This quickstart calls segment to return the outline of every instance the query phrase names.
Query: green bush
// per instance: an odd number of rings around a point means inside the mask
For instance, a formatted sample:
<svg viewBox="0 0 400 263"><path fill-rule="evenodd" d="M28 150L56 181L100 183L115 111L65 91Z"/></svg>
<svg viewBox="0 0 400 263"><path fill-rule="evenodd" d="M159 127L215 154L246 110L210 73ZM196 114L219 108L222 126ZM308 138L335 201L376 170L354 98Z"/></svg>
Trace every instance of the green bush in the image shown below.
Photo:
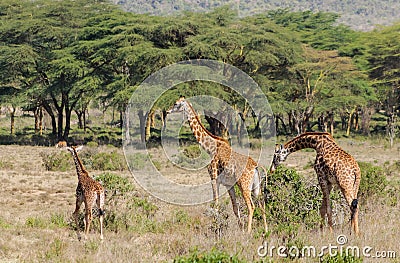
<svg viewBox="0 0 400 263"><path fill-rule="evenodd" d="M336 254L338 255L334 256L327 255L321 258L320 262L323 263L360 263L364 261L360 258L356 258L355 256L349 255L344 255Z"/></svg>
<svg viewBox="0 0 400 263"><path fill-rule="evenodd" d="M49 171L65 171L70 170L73 166L73 161L71 156L68 152L64 151L59 151L57 152L41 152L40 155L41 157L46 170Z"/></svg>
<svg viewBox="0 0 400 263"><path fill-rule="evenodd" d="M359 191L359 197L366 199L375 195L382 195L385 193L385 189L388 184L386 177L386 173L384 169L380 167L372 165L372 164L364 162L358 162L361 170L361 179Z"/></svg>
<svg viewBox="0 0 400 263"><path fill-rule="evenodd" d="M215 248L214 247L211 251L201 252L200 253L197 249L192 252L188 255L184 256L180 256L174 259L173 262L178 263L194 262L201 263L217 262L224 263L231 263L248 262L246 261L241 259L236 255L231 255L224 251L221 251Z"/></svg>
<svg viewBox="0 0 400 263"><path fill-rule="evenodd" d="M318 185L314 185L305 181L295 170L287 168L281 164L274 173L268 175L267 191L266 208L267 220L269 224L275 226L275 230L279 233L282 233L294 237L296 234L299 226L303 225L307 228L313 228L319 225L320 219L319 210L322 200L322 195Z"/></svg>
<svg viewBox="0 0 400 263"><path fill-rule="evenodd" d="M117 171L122 171L127 169L126 164L124 156L116 151L113 151L109 153L108 152L104 152L98 153L93 156L92 157L92 169L106 171L104 170Z"/></svg>
<svg viewBox="0 0 400 263"><path fill-rule="evenodd" d="M117 193L122 195L126 193L134 190L134 187L132 183L128 179L115 174L109 173L102 173L104 174L97 175L94 179L102 183L103 187L109 192Z"/></svg>
<svg viewBox="0 0 400 263"><path fill-rule="evenodd" d="M201 150L199 145L197 144L193 145L186 146L183 150L183 154L189 158L192 159L200 157L201 153Z"/></svg>
<svg viewBox="0 0 400 263"><path fill-rule="evenodd" d="M45 222L47 221L43 219L38 217L28 217L25 222L25 225L29 227L36 228L46 228L48 224L48 222Z"/></svg>

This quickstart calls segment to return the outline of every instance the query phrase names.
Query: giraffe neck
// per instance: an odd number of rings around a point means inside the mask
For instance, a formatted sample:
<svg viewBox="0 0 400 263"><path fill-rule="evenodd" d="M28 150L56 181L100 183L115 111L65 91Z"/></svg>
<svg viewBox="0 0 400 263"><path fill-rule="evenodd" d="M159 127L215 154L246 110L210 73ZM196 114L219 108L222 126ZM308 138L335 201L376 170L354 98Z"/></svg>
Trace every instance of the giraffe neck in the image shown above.
<svg viewBox="0 0 400 263"><path fill-rule="evenodd" d="M302 149L310 148L315 149L317 153L322 151L331 143L335 144L332 137L329 133L316 132L312 132L310 133L306 133L299 136L286 143L284 146L285 149L287 149L289 154L298 151Z"/></svg>
<svg viewBox="0 0 400 263"><path fill-rule="evenodd" d="M72 153L78 177L79 181L81 178L81 177L87 173L77 153L74 149Z"/></svg>
<svg viewBox="0 0 400 263"><path fill-rule="evenodd" d="M185 114L186 114L192 131L196 139L205 151L206 150L209 154L213 155L216 153L217 145L217 141L222 139L210 133L202 124L199 117L196 113L191 105L187 102L186 101Z"/></svg>

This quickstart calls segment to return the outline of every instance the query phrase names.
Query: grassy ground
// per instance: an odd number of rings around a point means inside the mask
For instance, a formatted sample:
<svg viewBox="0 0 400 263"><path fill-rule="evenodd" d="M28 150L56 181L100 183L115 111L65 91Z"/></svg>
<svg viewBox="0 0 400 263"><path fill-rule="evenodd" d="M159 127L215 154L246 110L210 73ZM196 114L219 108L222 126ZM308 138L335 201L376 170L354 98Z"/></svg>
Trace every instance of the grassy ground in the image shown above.
<svg viewBox="0 0 400 263"><path fill-rule="evenodd" d="M293 261L278 256L276 249L272 251L273 256L260 257L257 251L262 253L269 252L272 246L289 245L301 247L306 246L313 246L320 250L323 246L338 245L336 238L343 233L349 240L344 246L372 247L371 254L378 252L395 251L397 258L389 259L363 258L365 262L400 262L399 228L400 206L397 194L393 195L392 205L383 197L370 198L367 203L361 203L360 224L361 235L357 238L349 234L349 222L336 226L332 234L326 231L321 233L317 224L313 229L299 228L294 238L279 234L276 229L266 237L261 234L262 224L257 220L250 235L239 231L228 196L224 197L222 206L223 224L218 225L209 204L194 206L179 206L168 204L152 197L138 186L128 171L98 171L87 167L92 176L105 175L117 175L128 180L134 190L130 191L122 198L111 199L106 208L109 217L105 229L105 241L100 241L96 221L87 241L78 241L71 217L75 204L75 189L78 182L71 157L67 171L47 171L43 164L43 153L52 156L57 154L55 147L32 146L0 145L0 187L2 191L0 221L0 262L143 262L172 261L178 257L185 257L189 263L199 257L214 262L218 259L228 262L238 259L246 261ZM338 143L358 160L383 167L392 167L394 163L399 162L400 150L399 141L391 150L384 139L365 140L361 139L339 138ZM207 183L210 179L205 169L194 171L185 171L177 176L176 167L168 162L161 148L151 148L150 153L158 168L169 179L182 184L194 184ZM317 180L312 167L316 153L310 151L301 151L291 155L284 165L296 170L304 177L316 184ZM86 148L82 154L90 155L99 152L124 154L120 148L102 146L90 150ZM0 139L8 139L8 119L0 118ZM32 118L20 118L16 124L17 132L23 133L24 126L32 125ZM398 184L400 177L400 170L392 169L388 176L389 183ZM320 262L318 257L294 259L294 261L303 262ZM215 230L221 230L221 238L215 234ZM332 262L349 262L335 258ZM101 134L96 134L93 138L100 138ZM261 247L267 243L268 249Z"/></svg>
<svg viewBox="0 0 400 263"><path fill-rule="evenodd" d="M129 223L126 228L110 225L105 228L105 240L100 243L98 230L95 226L87 241L78 241L70 216L74 208L77 179L71 159L71 168L65 172L48 171L43 167L41 152L56 153L56 149L52 147L0 145L0 184L2 192L0 222L0 262L143 262L170 261L179 256L194 255L208 251L215 258L219 251L232 260L236 258L248 261L269 261L270 257L260 257L257 251L266 241L269 247L288 243L281 235L273 234L265 238L260 234L261 224L257 221L251 236L239 231L227 196L223 201L224 211L228 217L220 239L214 234L213 218L210 214L209 204L185 207L167 204L150 196L138 187L128 172L109 172L128 179L134 186L134 190L129 194L137 200L132 204L138 208L132 210L122 201L115 205L120 206L117 211L125 216ZM300 229L296 239L299 245L315 246L317 249L330 244L337 245L336 239L341 233L348 237L348 245L373 248L372 253L379 251L396 251L398 257L389 262L400 262L400 250L398 229L400 229L400 205L389 206L380 198L361 205L360 224L361 234L359 238L349 235L349 223L337 226L332 234L327 232L321 233L317 225L312 230ZM378 143L340 139L339 143L359 161L371 162L377 165L391 164L399 160L400 154L398 148L389 149ZM286 162L287 166L295 168L304 176L316 180L311 164L315 156L313 152L303 151L290 156ZM400 174L398 170L390 174L389 182L399 181ZM201 183L209 178L206 172L201 171L197 175ZM171 172L172 167L165 164L160 157L160 169ZM301 262L318 262L318 258L296 259ZM282 261L275 249L273 261ZM89 169L92 175L101 175L104 171L93 171ZM159 149L152 149L152 155L157 158ZM364 258L364 262L374 262L376 259Z"/></svg>

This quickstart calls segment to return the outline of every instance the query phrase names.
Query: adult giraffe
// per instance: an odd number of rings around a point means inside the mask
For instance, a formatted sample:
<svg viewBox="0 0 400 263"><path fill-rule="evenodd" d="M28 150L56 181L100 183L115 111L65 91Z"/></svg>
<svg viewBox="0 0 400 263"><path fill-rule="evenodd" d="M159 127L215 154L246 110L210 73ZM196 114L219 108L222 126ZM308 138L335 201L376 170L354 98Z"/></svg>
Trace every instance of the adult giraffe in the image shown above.
<svg viewBox="0 0 400 263"><path fill-rule="evenodd" d="M234 213L238 219L239 226L242 226L239 210L233 185L237 184L242 194L248 209L248 217L247 232L251 233L252 220L255 206L251 195L258 196L261 192L260 185L262 180L257 168L262 168L266 172L264 168L256 163L251 157L235 152L226 140L212 134L202 125L199 117L191 105L184 97L180 97L167 113L180 112L184 112L188 120L192 131L198 142L212 158L211 162L208 166L208 170L211 180L214 201L218 206L219 192L219 188L220 184L224 185L227 189L232 203ZM264 200L259 204L261 209L265 231L267 231L267 227L265 211L265 204Z"/></svg>
<svg viewBox="0 0 400 263"><path fill-rule="evenodd" d="M330 133L323 132L310 132L299 135L283 145L276 145L274 156L270 171L273 172L280 163L286 160L287 156L292 153L307 148L313 148L317 152L314 168L318 177L318 181L323 193L323 200L320 210L320 214L322 218L321 227L322 230L325 220L325 216L327 216L330 230L332 233L332 212L330 204L329 196L333 186L337 185L344 196L350 208L351 214L351 227L358 236L359 231L358 222L358 211L359 209L357 196L361 177L361 173L358 164L353 157L342 149L334 140Z"/></svg>

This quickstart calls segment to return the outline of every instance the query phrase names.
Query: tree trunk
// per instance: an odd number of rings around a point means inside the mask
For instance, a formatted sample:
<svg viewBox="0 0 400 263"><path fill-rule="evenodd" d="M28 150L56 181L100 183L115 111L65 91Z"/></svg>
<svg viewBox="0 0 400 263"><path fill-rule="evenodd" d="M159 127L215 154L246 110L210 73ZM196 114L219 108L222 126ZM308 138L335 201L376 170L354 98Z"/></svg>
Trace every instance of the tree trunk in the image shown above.
<svg viewBox="0 0 400 263"><path fill-rule="evenodd" d="M42 135L43 135L43 111L42 107L39 107L40 111L39 112L39 134Z"/></svg>
<svg viewBox="0 0 400 263"><path fill-rule="evenodd" d="M146 121L148 114L148 112L144 113L143 110L139 110L138 112L139 122L141 138L141 142L144 143L146 142Z"/></svg>
<svg viewBox="0 0 400 263"><path fill-rule="evenodd" d="M355 111L355 109L352 109L349 113L348 119L347 121L347 125L346 136L349 136L350 134L351 126L352 128L353 115Z"/></svg>
<svg viewBox="0 0 400 263"><path fill-rule="evenodd" d="M79 129L83 129L84 128L83 119L84 111L80 110L75 110L75 112L78 118L78 127Z"/></svg>
<svg viewBox="0 0 400 263"><path fill-rule="evenodd" d="M146 120L145 134L145 138L146 142L150 137L151 133L152 122L154 117L154 112L152 111L148 113Z"/></svg>
<svg viewBox="0 0 400 263"><path fill-rule="evenodd" d="M13 135L15 134L15 119L16 107L12 106L11 105L10 116L10 134Z"/></svg>
<svg viewBox="0 0 400 263"><path fill-rule="evenodd" d="M361 120L362 134L365 135L370 135L370 126L369 126L374 109L370 107L364 107L362 110L362 122Z"/></svg>
<svg viewBox="0 0 400 263"><path fill-rule="evenodd" d="M46 111L49 115L51 119L52 127L52 135L57 135L57 123L55 115L52 109L48 103L47 101L43 101L42 104L42 105Z"/></svg>
<svg viewBox="0 0 400 263"><path fill-rule="evenodd" d="M162 122L162 131L165 131L166 127L166 126L167 111L166 110L162 110L161 118Z"/></svg>
<svg viewBox="0 0 400 263"><path fill-rule="evenodd" d="M34 112L35 124L35 126L34 131L35 129L35 134L39 133L40 128L39 127L39 112L40 106L38 106L38 108L37 106L33 112Z"/></svg>

